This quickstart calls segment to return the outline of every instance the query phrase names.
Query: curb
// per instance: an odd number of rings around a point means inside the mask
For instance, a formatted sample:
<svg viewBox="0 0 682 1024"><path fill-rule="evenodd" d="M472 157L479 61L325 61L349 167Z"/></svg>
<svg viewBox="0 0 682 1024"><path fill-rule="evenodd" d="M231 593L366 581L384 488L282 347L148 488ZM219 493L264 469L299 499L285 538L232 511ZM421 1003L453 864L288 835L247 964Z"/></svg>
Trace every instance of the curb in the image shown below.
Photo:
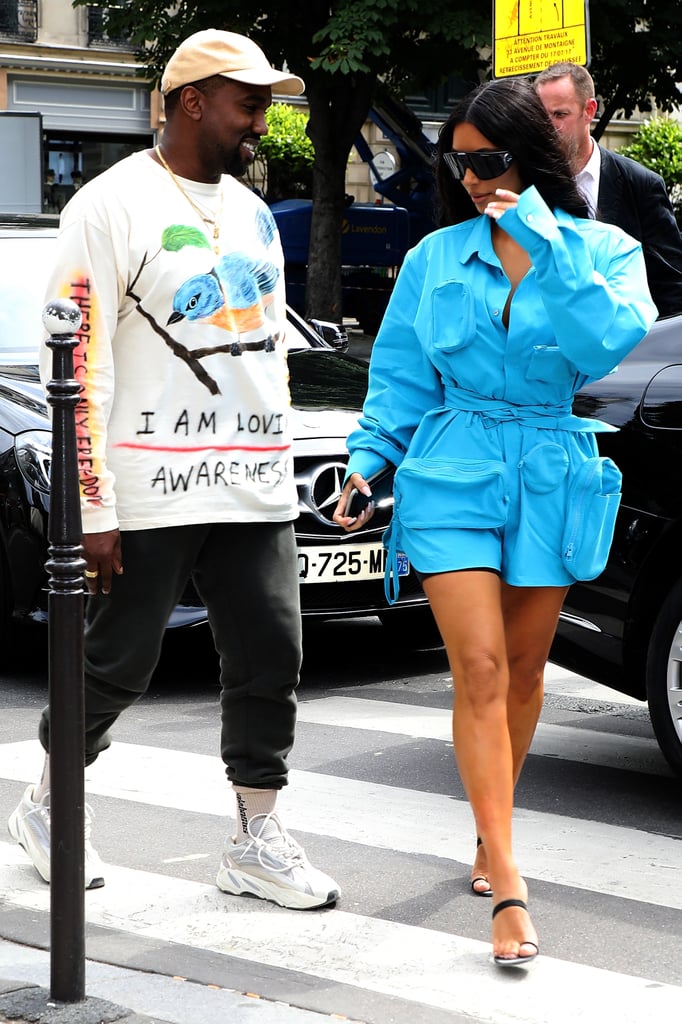
<svg viewBox="0 0 682 1024"><path fill-rule="evenodd" d="M18 981L0 980L0 1024L65 1024L167 1024L167 1022L141 1015L102 999L87 997L84 1001L73 1003L62 1003L51 1000L48 989Z"/></svg>

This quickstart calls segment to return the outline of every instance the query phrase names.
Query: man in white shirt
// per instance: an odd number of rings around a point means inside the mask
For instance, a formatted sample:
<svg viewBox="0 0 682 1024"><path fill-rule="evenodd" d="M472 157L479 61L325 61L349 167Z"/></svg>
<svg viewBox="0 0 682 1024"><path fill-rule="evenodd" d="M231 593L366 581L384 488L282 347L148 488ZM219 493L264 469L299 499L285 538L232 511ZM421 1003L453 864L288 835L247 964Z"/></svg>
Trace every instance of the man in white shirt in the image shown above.
<svg viewBox="0 0 682 1024"><path fill-rule="evenodd" d="M590 127L598 107L592 77L583 66L567 62L561 62L548 67L535 78L534 86L561 137L577 183L585 196L593 216L618 226L642 243L650 291L661 316L682 311L682 238L664 181L660 176L635 161L598 145L591 136Z"/></svg>
<svg viewBox="0 0 682 1024"><path fill-rule="evenodd" d="M206 607L220 664L221 755L235 801L235 827L226 838L215 884L226 893L259 897L296 910L330 905L340 896L335 880L314 867L275 813L278 794L288 781L288 756L294 741L301 648L299 589L294 521L297 515L285 334L284 259L272 212L241 180L268 128L265 119L274 88L287 95L300 95L303 79L272 67L261 49L244 35L209 29L186 38L171 57L161 81L166 121L160 145L128 156L78 189L63 211L55 264L46 296L73 299L84 314L74 353L74 375L82 386L76 419L87 602L84 641L85 764L90 765L111 743L110 728L146 691L158 659L166 623L190 576ZM8 823L11 836L25 849L43 880L50 881L50 707L40 716L39 735L45 754L41 780L29 785ZM89 839L90 817L86 814L85 887L104 885L104 867ZM44 347L41 359L44 379L50 379L49 349Z"/></svg>

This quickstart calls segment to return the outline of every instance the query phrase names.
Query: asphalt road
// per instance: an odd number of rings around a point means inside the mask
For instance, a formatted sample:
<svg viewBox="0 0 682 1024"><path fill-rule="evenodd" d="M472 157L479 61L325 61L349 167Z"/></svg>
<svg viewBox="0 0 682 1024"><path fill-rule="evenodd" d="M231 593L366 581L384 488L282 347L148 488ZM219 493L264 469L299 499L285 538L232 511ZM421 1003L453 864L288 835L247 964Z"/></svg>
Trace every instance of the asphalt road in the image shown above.
<svg viewBox="0 0 682 1024"><path fill-rule="evenodd" d="M378 620L340 622L306 629L297 741L291 756L291 783L280 796L281 815L314 861L340 881L344 894L334 909L301 913L223 895L213 885L222 841L231 828L233 808L218 756L218 712L215 656L205 631L171 637L149 693L117 723L113 746L86 774L87 799L95 815L93 839L107 866L107 885L86 895L88 929L100 957L126 968L143 960L147 969L258 996L264 1005L286 1004L369 1024L453 1024L460 1021L635 1024L674 1019L682 997L682 898L676 881L680 849L679 781L672 778L656 745L645 707L549 665L544 713L516 797L515 841L543 951L535 966L510 976L494 969L489 960L490 901L472 897L467 880L475 844L471 817L453 761L450 739L451 683L443 650L415 651L387 643ZM0 817L7 817L41 764L34 727L45 696L45 649L36 641L14 672L0 676ZM20 851L7 840L0 843L0 935L31 944L45 927L50 895Z"/></svg>

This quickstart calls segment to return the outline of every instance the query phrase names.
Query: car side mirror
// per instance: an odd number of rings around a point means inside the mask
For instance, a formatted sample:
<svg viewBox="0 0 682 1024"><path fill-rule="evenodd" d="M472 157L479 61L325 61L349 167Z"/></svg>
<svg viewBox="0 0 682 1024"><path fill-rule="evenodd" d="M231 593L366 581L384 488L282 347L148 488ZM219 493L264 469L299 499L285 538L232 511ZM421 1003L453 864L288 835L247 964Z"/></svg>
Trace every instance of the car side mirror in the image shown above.
<svg viewBox="0 0 682 1024"><path fill-rule="evenodd" d="M310 319L308 322L315 331L319 334L322 339L334 349L339 352L347 352L349 341L347 332L343 327L337 323L315 319Z"/></svg>

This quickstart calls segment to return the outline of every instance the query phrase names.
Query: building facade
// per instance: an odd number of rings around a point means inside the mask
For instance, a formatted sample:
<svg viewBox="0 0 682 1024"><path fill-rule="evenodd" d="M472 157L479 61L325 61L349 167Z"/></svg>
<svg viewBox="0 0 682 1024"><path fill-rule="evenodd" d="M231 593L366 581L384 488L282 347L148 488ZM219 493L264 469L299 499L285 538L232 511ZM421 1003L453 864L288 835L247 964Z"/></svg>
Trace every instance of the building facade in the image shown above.
<svg viewBox="0 0 682 1024"><path fill-rule="evenodd" d="M40 206L55 205L58 210L81 184L132 151L154 144L161 119L161 101L157 90L151 91L140 74L142 70L126 41L108 39L102 30L100 12L81 7L74 9L69 0L0 0L0 129L4 134L0 148L13 162L0 176L0 207L12 209L12 198L2 192L36 180L52 185L49 191L41 188ZM33 142L37 131L39 140L38 153ZM32 188L27 198L35 202Z"/></svg>
<svg viewBox="0 0 682 1024"><path fill-rule="evenodd" d="M0 210L58 212L82 182L91 178L129 153L155 144L163 127L163 102L157 89L150 89L131 47L124 39L109 39L103 31L101 11L84 7L72 8L71 0L0 0ZM428 95L407 97L408 104L422 121L424 133L433 140L465 83L454 77ZM348 163L347 190L359 202L379 202L367 164L354 149ZM375 157L379 156L386 174L400 162L395 146L369 121L363 133ZM627 142L642 120L612 121L602 143L615 150ZM305 97L292 102L305 104Z"/></svg>
<svg viewBox="0 0 682 1024"><path fill-rule="evenodd" d="M158 90L151 90L140 75L143 70L125 40L108 39L102 30L101 11L85 7L73 8L70 0L0 0L0 132L0 188L0 209L13 209L7 190L14 185L27 191L32 205L36 188L41 189L41 208L49 213L60 210L76 188L130 152L155 144L163 127L163 104ZM377 197L366 162L353 150L348 166L348 190L359 202L375 201ZM435 137L438 123L445 119L448 96L410 97L410 105L424 121L426 134ZM369 121L364 132L375 155L388 153L395 163L398 158L394 145ZM18 124L29 124L31 140L38 134L37 145L25 145ZM8 137L12 144L2 146Z"/></svg>

